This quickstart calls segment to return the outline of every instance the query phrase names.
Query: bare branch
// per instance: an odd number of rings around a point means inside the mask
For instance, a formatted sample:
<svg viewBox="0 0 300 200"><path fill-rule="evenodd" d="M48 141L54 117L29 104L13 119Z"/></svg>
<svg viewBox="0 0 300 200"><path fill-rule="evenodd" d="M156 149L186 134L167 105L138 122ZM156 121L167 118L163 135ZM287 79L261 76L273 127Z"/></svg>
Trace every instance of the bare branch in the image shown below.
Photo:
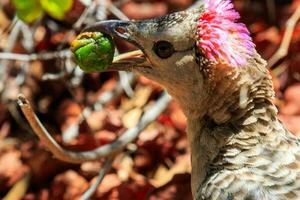
<svg viewBox="0 0 300 200"><path fill-rule="evenodd" d="M94 193L98 187L101 183L103 179L106 174L110 169L113 161L114 160L114 156L111 156L107 158L104 163L103 166L99 172L96 182L92 185L90 187L80 198L79 200L89 200L90 198Z"/></svg>
<svg viewBox="0 0 300 200"><path fill-rule="evenodd" d="M93 13L96 7L96 5L95 1L92 1L90 5L87 7L85 9L82 13L78 19L73 25L73 29L77 30L77 29L81 27L81 26L90 14Z"/></svg>
<svg viewBox="0 0 300 200"><path fill-rule="evenodd" d="M283 39L280 45L280 46L273 56L268 60L268 66L266 67L270 68L276 64L279 60L283 58L288 54L288 50L290 45L293 33L298 20L299 20L300 16L300 6L298 6L293 15L287 20L285 33L284 34Z"/></svg>
<svg viewBox="0 0 300 200"><path fill-rule="evenodd" d="M163 93L163 94L155 104L145 112L137 126L129 129L123 134L115 141L109 144L100 147L92 151L76 152L63 149L52 137L42 124L32 109L27 99L21 94L18 98L18 103L24 115L34 131L38 136L41 140L55 156L59 159L67 162L76 163L81 163L87 161L98 160L102 157L113 155L119 152L129 143L136 139L140 131L144 129L150 123L155 120L166 107L170 101L170 97L167 93Z"/></svg>
<svg viewBox="0 0 300 200"><path fill-rule="evenodd" d="M16 42L21 30L21 26L22 22L15 17L14 19L15 23L13 23L12 29L10 34L8 37L7 42L8 40L7 44L4 49L3 53L10 52L13 48ZM6 60L1 60L1 56L0 59L0 81L1 79L0 86L0 91L2 92L4 89L4 84L7 78L7 64Z"/></svg>
<svg viewBox="0 0 300 200"><path fill-rule="evenodd" d="M0 60L12 60L27 61L27 62L35 60L48 60L58 58L63 59L61 58L71 57L71 53L69 49L65 49L67 50L56 51L54 52L38 53L26 54L22 54L6 52L0 52Z"/></svg>
<svg viewBox="0 0 300 200"><path fill-rule="evenodd" d="M129 20L129 18L120 10L113 4L110 4L108 8L111 13L117 17L122 20Z"/></svg>

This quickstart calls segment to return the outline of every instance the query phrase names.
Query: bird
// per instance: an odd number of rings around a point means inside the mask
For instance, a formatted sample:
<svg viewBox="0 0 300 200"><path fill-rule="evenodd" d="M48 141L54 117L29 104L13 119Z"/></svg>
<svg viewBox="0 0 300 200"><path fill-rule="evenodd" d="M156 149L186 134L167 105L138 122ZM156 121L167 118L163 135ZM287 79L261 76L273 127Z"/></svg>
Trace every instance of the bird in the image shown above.
<svg viewBox="0 0 300 200"><path fill-rule="evenodd" d="M113 37L128 41L141 49L137 55L128 53L108 67L107 71L130 71L148 78L162 85L167 91L179 104L187 119L187 134L189 146L191 150L191 184L193 199L198 200L271 200L300 199L300 144L298 139L289 132L278 118L278 111L273 101L275 96L272 80L267 67L267 63L257 52L247 27L240 20L240 16L230 0L202 0L196 8L169 14L158 18L143 20L110 20L97 22L87 27L83 31L100 31Z"/></svg>

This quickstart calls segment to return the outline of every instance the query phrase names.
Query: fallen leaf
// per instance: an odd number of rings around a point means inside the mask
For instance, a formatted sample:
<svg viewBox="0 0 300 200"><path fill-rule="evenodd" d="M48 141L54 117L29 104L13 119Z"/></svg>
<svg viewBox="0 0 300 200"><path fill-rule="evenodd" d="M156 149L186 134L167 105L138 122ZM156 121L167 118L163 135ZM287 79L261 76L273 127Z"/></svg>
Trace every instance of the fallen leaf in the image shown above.
<svg viewBox="0 0 300 200"><path fill-rule="evenodd" d="M75 123L78 123L78 118L82 111L80 106L75 102L71 100L67 99L60 103L60 104L57 111L57 121L60 125L61 123L61 129L62 131L66 130L69 126Z"/></svg>
<svg viewBox="0 0 300 200"><path fill-rule="evenodd" d="M284 115L299 115L300 113L300 100L299 102L300 96L300 84L295 84L293 85L288 87L284 93L284 98L286 103L280 108L280 113Z"/></svg>
<svg viewBox="0 0 300 200"><path fill-rule="evenodd" d="M89 186L87 181L75 171L71 170L69 170L65 172L56 176L53 181L51 187L51 199L57 199L72 200L77 199L87 190Z"/></svg>
<svg viewBox="0 0 300 200"><path fill-rule="evenodd" d="M156 187L160 187L166 184L173 179L174 175L179 174L189 173L191 172L190 157L189 155L183 155L185 156L181 156L177 157L176 162L172 167L171 169L167 169L165 166L161 165L158 168L155 173L154 177L149 181Z"/></svg>
<svg viewBox="0 0 300 200"><path fill-rule="evenodd" d="M97 131L101 129L107 116L107 110L99 110L101 111L97 111L92 113L91 114L87 119L87 122L89 126L89 127L93 132Z"/></svg>
<svg viewBox="0 0 300 200"><path fill-rule="evenodd" d="M123 100L122 103L121 108L125 110L129 110L136 107L141 108L147 103L151 94L153 90L152 87L148 86L141 86L136 89L133 97L132 98Z"/></svg>
<svg viewBox="0 0 300 200"><path fill-rule="evenodd" d="M183 200L181 199L188 200L193 200L192 196L190 184L191 180L190 179L190 174L184 173L186 174L178 174L174 175L174 176L170 182L163 186L154 190L149 194L147 199L150 200L170 200L168 199L177 200Z"/></svg>
<svg viewBox="0 0 300 200"><path fill-rule="evenodd" d="M120 161L119 165L118 165L119 167L117 171L117 174L120 180L122 181L126 181L128 180L133 169L133 165L134 163L131 157L125 154L124 155Z"/></svg>
<svg viewBox="0 0 300 200"><path fill-rule="evenodd" d="M139 135L138 137L139 141L140 141L144 142L153 140L159 135L158 124L157 122L153 122L147 126Z"/></svg>
<svg viewBox="0 0 300 200"><path fill-rule="evenodd" d="M102 145L110 143L114 140L116 139L117 135L116 133L106 130L101 130L95 133L95 141L96 139L98 143L99 142Z"/></svg>
<svg viewBox="0 0 300 200"><path fill-rule="evenodd" d="M89 162L85 162L81 164L80 168L82 172L85 176L86 177L94 177L98 175L100 168L101 170L101 166L100 162L96 161L93 161Z"/></svg>
<svg viewBox="0 0 300 200"><path fill-rule="evenodd" d="M147 102L153 90L150 86L144 86L142 87L141 87L136 90L134 95L132 99L131 100L133 101L133 105L137 107L141 107L140 108L144 106Z"/></svg>
<svg viewBox="0 0 300 200"><path fill-rule="evenodd" d="M98 188L97 189L97 196L101 196L107 192L108 192L113 188L118 186L121 185L121 182L119 178L116 174L107 174L104 178L102 182ZM96 180L96 178L92 180L91 183L92 185Z"/></svg>
<svg viewBox="0 0 300 200"><path fill-rule="evenodd" d="M4 200L18 200L22 199L26 192L29 186L30 176L31 175L27 174L17 182L9 191L5 196L3 199Z"/></svg>
<svg viewBox="0 0 300 200"><path fill-rule="evenodd" d="M122 122L125 128L130 128L135 127L138 123L143 112L141 108L135 108L131 110L124 114L124 116L122 118Z"/></svg>
<svg viewBox="0 0 300 200"><path fill-rule="evenodd" d="M21 160L21 155L20 151L14 149L7 152L5 152L1 153L0 158L0 181L1 179L0 186L0 191L6 188L10 187L16 183L20 178L24 177L25 174L28 173L29 169L26 165L23 164Z"/></svg>

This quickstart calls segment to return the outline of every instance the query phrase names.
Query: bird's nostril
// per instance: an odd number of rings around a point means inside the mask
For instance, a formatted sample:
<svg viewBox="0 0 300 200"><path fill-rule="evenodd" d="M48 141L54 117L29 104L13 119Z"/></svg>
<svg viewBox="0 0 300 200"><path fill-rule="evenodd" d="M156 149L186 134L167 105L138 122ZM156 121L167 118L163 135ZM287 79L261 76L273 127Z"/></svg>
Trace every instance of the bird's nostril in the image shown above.
<svg viewBox="0 0 300 200"><path fill-rule="evenodd" d="M116 26L115 31L121 34L124 34L126 31L126 29L122 27L117 27Z"/></svg>

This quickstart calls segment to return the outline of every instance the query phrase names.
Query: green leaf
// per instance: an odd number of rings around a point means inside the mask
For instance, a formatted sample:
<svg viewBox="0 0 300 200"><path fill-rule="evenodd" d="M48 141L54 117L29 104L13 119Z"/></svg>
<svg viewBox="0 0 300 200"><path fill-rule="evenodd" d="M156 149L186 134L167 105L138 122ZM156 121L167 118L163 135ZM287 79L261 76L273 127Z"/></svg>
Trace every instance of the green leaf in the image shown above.
<svg viewBox="0 0 300 200"><path fill-rule="evenodd" d="M111 37L102 33L98 32L86 32L81 34L73 41L71 45L71 49L75 56L77 63L83 71L88 72L99 72L105 70L112 62L114 55L115 47Z"/></svg>
<svg viewBox="0 0 300 200"><path fill-rule="evenodd" d="M32 23L43 15L43 11L39 2L39 0L14 0L12 1L16 9L16 13L19 18L20 19L25 22L28 23Z"/></svg>
<svg viewBox="0 0 300 200"><path fill-rule="evenodd" d="M63 20L65 16L66 12L67 12L71 9L73 4L73 0L40 0L41 5L43 9L47 12L47 14L55 19L59 20Z"/></svg>

